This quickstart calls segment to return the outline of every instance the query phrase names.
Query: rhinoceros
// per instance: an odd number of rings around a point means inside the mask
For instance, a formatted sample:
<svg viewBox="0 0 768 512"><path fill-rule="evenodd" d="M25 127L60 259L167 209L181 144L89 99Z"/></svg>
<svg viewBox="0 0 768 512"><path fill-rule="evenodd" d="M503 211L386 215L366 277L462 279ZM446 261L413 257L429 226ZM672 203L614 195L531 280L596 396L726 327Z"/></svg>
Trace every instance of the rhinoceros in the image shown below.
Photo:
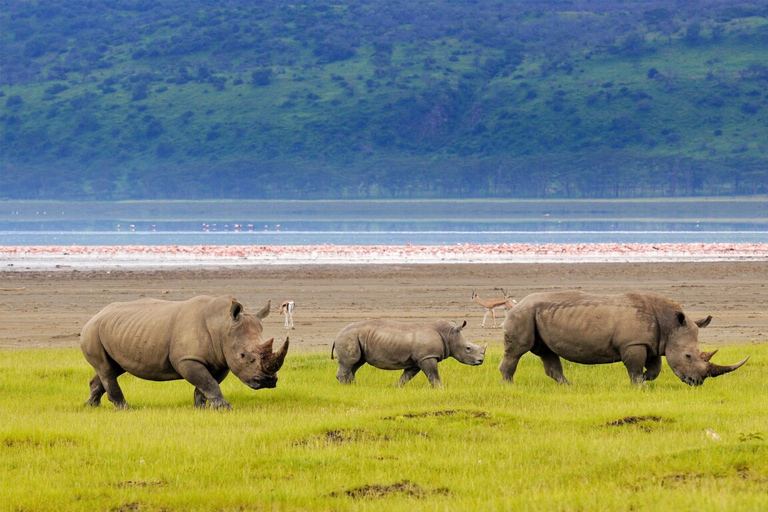
<svg viewBox="0 0 768 512"><path fill-rule="evenodd" d="M331 349L331 360L335 350L338 356L338 367L337 378L342 385L354 382L356 372L363 364L367 363L379 369L392 370L404 370L396 386L403 386L420 371L424 372L433 387L442 387L437 366L440 361L451 356L463 364L478 365L483 364L486 348L467 342L461 331L467 325L465 320L461 326L445 321L438 321L430 323L406 323L390 320L379 319L350 324L341 330L335 339Z"/></svg>
<svg viewBox="0 0 768 512"><path fill-rule="evenodd" d="M131 302L118 302L108 305L85 324L81 334L81 349L86 359L97 371L90 383L91 394L85 405L99 406L104 392L117 409L128 409L127 404L116 378L126 372L142 379L157 381L184 379L195 386L194 403L196 407L204 407L208 401L212 408L231 408L218 386L231 370L240 380L253 389L275 388L277 380L277 372L283 364L289 345L288 338L279 351L272 353L273 339L263 342L261 320L269 314L271 300L255 315L245 313L243 305L234 298L226 296L217 297L199 296L185 301L169 301L147 298Z"/></svg>
<svg viewBox="0 0 768 512"><path fill-rule="evenodd" d="M720 366L709 362L715 352L701 352L698 345L698 331L710 323L712 316L696 321L686 315L679 304L661 295L641 292L607 295L590 294L577 291L535 293L527 296L508 312L504 326L504 356L499 368L504 381L512 382L521 355L529 351L540 357L547 375L559 383L569 383L563 373L560 358L583 364L601 364L623 361L632 382L637 385L655 379L661 371L661 356L665 356L673 372L686 384L699 386L708 377L715 377L735 370L744 364L748 358L732 366Z"/></svg>

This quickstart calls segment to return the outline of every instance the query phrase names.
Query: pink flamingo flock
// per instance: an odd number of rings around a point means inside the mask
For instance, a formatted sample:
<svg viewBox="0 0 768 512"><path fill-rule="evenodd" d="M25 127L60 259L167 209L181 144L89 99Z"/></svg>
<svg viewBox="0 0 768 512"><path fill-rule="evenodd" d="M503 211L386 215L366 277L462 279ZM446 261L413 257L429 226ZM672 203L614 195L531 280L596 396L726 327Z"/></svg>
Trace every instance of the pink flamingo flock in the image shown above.
<svg viewBox="0 0 768 512"><path fill-rule="evenodd" d="M485 263L623 261L730 261L739 260L768 261L768 243L676 243L642 244L601 243L597 244L459 244L446 246L400 245L349 246L325 244L296 246L266 245L236 246L226 245L204 245L186 246L174 245L152 246L140 245L102 246L71 245L67 246L0 246L0 263L3 267L36 263L40 264L67 265L77 264L104 265L113 264L166 265L248 263L298 264L309 263Z"/></svg>

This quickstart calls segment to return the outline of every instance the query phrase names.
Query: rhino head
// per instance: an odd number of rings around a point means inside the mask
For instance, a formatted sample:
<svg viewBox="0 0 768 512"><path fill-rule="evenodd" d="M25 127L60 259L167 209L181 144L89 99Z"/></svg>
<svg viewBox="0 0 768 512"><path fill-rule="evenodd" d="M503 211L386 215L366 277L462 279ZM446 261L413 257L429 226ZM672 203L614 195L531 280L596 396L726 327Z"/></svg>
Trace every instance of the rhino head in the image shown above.
<svg viewBox="0 0 768 512"><path fill-rule="evenodd" d="M465 320L462 325L453 325L446 336L446 341L450 351L450 355L460 362L469 365L481 365L484 361L485 353L487 345L480 346L469 342L465 339L462 333L462 329L466 326L467 322Z"/></svg>
<svg viewBox="0 0 768 512"><path fill-rule="evenodd" d="M230 311L231 326L228 340L224 340L224 349L226 361L232 373L248 386L253 389L272 388L276 387L278 370L282 367L289 345L289 338L286 339L279 351L273 352L273 339L263 342L261 320L269 314L270 302L255 315L244 313L242 304L233 299Z"/></svg>
<svg viewBox="0 0 768 512"><path fill-rule="evenodd" d="M701 352L698 345L698 335L699 329L708 326L712 319L712 316L694 322L682 312L675 313L674 326L669 334L666 347L665 354L668 364L675 374L685 383L694 386L701 385L707 377L715 377L735 370L742 366L750 358L748 357L738 363L727 366L722 366L709 362L717 350L710 352Z"/></svg>

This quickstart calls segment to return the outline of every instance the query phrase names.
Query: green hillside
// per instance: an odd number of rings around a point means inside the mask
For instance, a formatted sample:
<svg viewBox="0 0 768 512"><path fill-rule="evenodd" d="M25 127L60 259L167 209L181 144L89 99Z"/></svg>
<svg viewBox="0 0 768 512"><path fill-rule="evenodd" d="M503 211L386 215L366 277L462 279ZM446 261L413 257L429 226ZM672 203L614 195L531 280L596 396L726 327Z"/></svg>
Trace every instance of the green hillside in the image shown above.
<svg viewBox="0 0 768 512"><path fill-rule="evenodd" d="M756 1L617 1L364 0L316 2L173 0L0 0L0 199L484 197L616 197L768 193L768 4Z"/></svg>

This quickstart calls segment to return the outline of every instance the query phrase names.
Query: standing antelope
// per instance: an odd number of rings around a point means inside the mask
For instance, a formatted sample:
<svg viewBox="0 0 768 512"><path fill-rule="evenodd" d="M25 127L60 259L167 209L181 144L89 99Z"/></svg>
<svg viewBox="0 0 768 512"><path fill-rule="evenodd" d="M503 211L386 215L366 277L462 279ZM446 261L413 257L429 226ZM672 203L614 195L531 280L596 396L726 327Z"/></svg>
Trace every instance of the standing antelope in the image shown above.
<svg viewBox="0 0 768 512"><path fill-rule="evenodd" d="M281 305L280 310L280 314L285 314L285 323L284 325L286 329L294 329L293 318L293 314L295 306L295 302L291 300L285 300Z"/></svg>
<svg viewBox="0 0 768 512"><path fill-rule="evenodd" d="M484 327L488 315L491 315L493 322L493 327L496 328L495 316L494 309L503 308L507 311L511 309L517 302L501 288L504 298L481 299L473 289L471 300L477 303L486 309L482 324L482 327Z"/></svg>

